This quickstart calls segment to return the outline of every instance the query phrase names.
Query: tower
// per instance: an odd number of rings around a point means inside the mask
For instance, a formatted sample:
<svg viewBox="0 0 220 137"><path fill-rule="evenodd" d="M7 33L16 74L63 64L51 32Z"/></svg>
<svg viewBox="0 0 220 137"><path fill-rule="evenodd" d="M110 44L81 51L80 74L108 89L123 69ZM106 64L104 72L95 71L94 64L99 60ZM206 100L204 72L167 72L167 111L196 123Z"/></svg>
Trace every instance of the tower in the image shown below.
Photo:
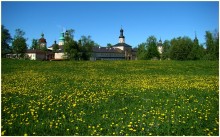
<svg viewBox="0 0 220 137"><path fill-rule="evenodd" d="M123 29L121 27L119 39L119 43L125 43L125 38L123 34Z"/></svg>
<svg viewBox="0 0 220 137"><path fill-rule="evenodd" d="M45 37L44 39L44 34L42 32L41 37L39 40L40 49L41 48L47 47L46 46L47 43Z"/></svg>
<svg viewBox="0 0 220 137"><path fill-rule="evenodd" d="M61 32L60 34L59 41L59 45L64 45L64 40L65 40L64 36L64 32Z"/></svg>
<svg viewBox="0 0 220 137"><path fill-rule="evenodd" d="M195 36L194 43L198 44L198 41L197 36L195 31Z"/></svg>
<svg viewBox="0 0 220 137"><path fill-rule="evenodd" d="M159 53L162 54L163 47L162 46L162 41L160 37L159 43L158 41L157 48Z"/></svg>

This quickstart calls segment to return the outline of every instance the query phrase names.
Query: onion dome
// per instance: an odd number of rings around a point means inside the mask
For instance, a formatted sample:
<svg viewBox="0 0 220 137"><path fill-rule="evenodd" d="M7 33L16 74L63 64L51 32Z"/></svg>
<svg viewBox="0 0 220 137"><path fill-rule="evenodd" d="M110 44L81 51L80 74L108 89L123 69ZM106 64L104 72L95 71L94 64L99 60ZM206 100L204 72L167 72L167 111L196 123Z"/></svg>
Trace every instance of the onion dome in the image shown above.
<svg viewBox="0 0 220 137"><path fill-rule="evenodd" d="M58 46L59 48L59 46L56 42L56 40L55 40L53 45L51 46L54 47Z"/></svg>
<svg viewBox="0 0 220 137"><path fill-rule="evenodd" d="M59 39L60 40L64 40L65 39L64 36L64 32L61 32Z"/></svg>
<svg viewBox="0 0 220 137"><path fill-rule="evenodd" d="M44 34L42 32L41 37L39 40L39 43L46 43L46 39L44 38Z"/></svg>
<svg viewBox="0 0 220 137"><path fill-rule="evenodd" d="M160 37L159 43L162 43L162 41Z"/></svg>
<svg viewBox="0 0 220 137"><path fill-rule="evenodd" d="M157 45L158 46L162 46L162 42L161 37Z"/></svg>
<svg viewBox="0 0 220 137"><path fill-rule="evenodd" d="M121 27L120 34L119 38L125 38L123 35L123 29Z"/></svg>

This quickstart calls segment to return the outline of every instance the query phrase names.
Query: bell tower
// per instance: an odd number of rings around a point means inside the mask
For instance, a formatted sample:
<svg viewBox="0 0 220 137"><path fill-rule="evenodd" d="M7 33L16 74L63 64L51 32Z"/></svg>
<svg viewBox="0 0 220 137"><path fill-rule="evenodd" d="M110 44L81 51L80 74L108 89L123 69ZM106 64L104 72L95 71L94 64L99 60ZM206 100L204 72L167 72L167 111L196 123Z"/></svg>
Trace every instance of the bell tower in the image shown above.
<svg viewBox="0 0 220 137"><path fill-rule="evenodd" d="M60 34L59 41L59 45L64 45L64 40L65 40L64 36L64 32L61 32Z"/></svg>
<svg viewBox="0 0 220 137"><path fill-rule="evenodd" d="M125 38L123 34L123 29L121 27L119 39L119 43L125 43Z"/></svg>

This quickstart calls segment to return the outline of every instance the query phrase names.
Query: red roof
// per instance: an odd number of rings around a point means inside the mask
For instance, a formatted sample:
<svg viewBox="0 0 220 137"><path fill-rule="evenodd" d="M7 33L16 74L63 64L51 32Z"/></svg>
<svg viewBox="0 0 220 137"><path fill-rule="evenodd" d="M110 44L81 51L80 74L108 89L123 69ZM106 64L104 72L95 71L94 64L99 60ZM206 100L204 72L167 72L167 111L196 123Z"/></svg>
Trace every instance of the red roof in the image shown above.
<svg viewBox="0 0 220 137"><path fill-rule="evenodd" d="M40 38L39 41L39 43L46 43L46 39L42 38Z"/></svg>

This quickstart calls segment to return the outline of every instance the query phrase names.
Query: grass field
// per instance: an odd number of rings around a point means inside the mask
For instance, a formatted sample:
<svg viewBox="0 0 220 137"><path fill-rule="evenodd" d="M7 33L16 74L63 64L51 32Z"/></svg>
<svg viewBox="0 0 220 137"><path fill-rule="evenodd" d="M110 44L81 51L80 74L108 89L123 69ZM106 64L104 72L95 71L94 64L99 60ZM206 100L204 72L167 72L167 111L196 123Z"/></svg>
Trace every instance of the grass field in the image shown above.
<svg viewBox="0 0 220 137"><path fill-rule="evenodd" d="M70 61L56 62L51 62L12 60L2 59L2 66L1 105L1 135L101 135L117 136L122 135L177 135L212 135L219 136L219 90L218 61L102 61L74 62Z"/></svg>

